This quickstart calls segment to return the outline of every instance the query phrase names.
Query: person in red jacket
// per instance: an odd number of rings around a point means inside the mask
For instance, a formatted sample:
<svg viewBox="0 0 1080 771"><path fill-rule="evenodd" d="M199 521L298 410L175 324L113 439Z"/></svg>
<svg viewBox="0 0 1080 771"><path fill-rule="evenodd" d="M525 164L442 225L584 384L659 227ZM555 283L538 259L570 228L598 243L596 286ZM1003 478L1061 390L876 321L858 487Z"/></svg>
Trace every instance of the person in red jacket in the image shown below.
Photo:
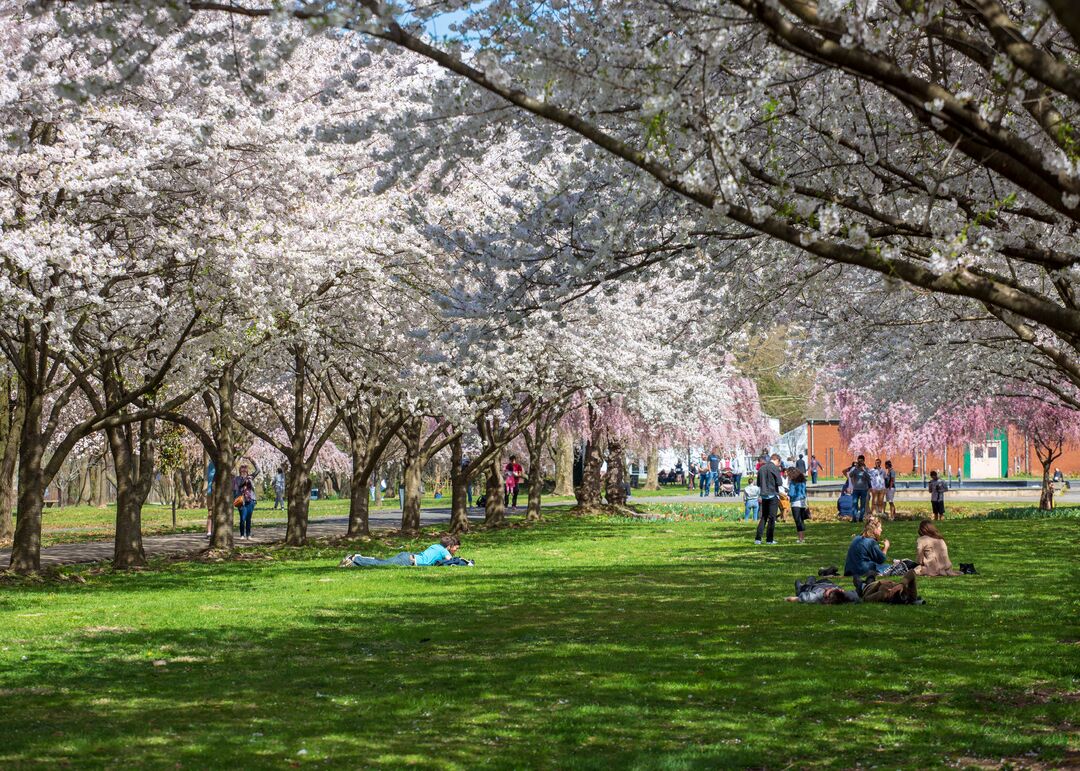
<svg viewBox="0 0 1080 771"><path fill-rule="evenodd" d="M504 468L504 506L510 506L512 511L516 510L519 484L523 477L523 467L517 461L515 455L511 455L509 461Z"/></svg>

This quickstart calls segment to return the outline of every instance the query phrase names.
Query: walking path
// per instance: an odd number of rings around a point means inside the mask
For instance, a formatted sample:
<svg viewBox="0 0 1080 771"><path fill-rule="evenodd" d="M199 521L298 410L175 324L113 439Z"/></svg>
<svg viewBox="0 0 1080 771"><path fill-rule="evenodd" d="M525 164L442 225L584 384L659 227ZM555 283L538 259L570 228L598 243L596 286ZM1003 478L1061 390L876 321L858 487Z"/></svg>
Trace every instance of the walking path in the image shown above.
<svg viewBox="0 0 1080 771"><path fill-rule="evenodd" d="M112 560L114 547L112 541L96 541L74 544L60 544L41 549L41 566L45 567L69 564L100 562ZM194 553L207 548L207 538L204 533L179 533L170 535L147 536L143 538L144 549L147 557L181 553ZM307 532L310 538L323 538L346 535L349 517L338 517L314 518L309 521ZM285 524L253 528L251 541L236 541L238 546L281 542L285 536ZM400 526L400 512L392 511L371 512L369 519L371 530L384 530L395 529ZM421 525L430 525L450 521L450 508L423 509L421 513ZM10 562L10 548L0 549L0 569L5 569Z"/></svg>
<svg viewBox="0 0 1080 771"><path fill-rule="evenodd" d="M43 548L41 552L42 567L70 564L109 561L114 554L112 540L58 545ZM207 538L203 533L180 533L144 537L143 542L147 557L181 553L193 553L206 548ZM1025 503L1036 506L1039 499L1037 495L1024 495L1009 491L984 491L977 494L949 493L946 502ZM739 497L700 497L696 491L688 494L648 497L631 497L630 502L641 505L659 503L705 504L710 503L738 503ZM341 516L310 519L307 534L314 539L345 535L349 518ZM253 528L251 541L237 541L238 545L281 542L285 535L284 520L277 520L278 524ZM370 513L369 519L371 530L396 529L400 524L400 512L393 510L377 510ZM421 525L431 525L449 521L450 508L422 508ZM898 491L896 498L898 502L927 499L924 491ZM1060 504L1080 504L1080 491L1070 491L1054 498ZM0 550L0 570L10 563L10 547ZM482 519L482 509L472 509L470 519ZM564 501L545 502L543 506L562 506L571 505Z"/></svg>

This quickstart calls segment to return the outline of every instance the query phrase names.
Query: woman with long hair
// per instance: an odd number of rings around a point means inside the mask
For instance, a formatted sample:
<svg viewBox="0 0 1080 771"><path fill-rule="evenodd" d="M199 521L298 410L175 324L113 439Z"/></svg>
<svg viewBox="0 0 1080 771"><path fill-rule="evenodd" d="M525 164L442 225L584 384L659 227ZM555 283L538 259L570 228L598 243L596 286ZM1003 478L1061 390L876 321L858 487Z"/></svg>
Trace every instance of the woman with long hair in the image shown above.
<svg viewBox="0 0 1080 771"><path fill-rule="evenodd" d="M793 520L796 526L798 543L804 543L805 537L805 520L807 511L806 490L806 480L804 472L795 466L790 466L787 471L789 482L788 492Z"/></svg>
<svg viewBox="0 0 1080 771"><path fill-rule="evenodd" d="M917 557L917 564L915 571L918 575L930 577L941 576L957 576L962 574L952 569L952 565L949 557L947 545L937 528L931 521L925 519L920 522L918 530L919 536L916 547Z"/></svg>

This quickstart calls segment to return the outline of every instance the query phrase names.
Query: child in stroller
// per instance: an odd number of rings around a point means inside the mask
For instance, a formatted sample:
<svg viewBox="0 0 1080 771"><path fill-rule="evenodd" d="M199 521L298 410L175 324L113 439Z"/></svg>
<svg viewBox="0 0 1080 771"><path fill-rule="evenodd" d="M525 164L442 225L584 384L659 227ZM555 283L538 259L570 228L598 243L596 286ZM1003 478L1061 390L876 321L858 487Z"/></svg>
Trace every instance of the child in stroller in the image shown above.
<svg viewBox="0 0 1080 771"><path fill-rule="evenodd" d="M720 494L726 496L735 496L734 485L734 477L733 472L729 469L723 469L720 473Z"/></svg>

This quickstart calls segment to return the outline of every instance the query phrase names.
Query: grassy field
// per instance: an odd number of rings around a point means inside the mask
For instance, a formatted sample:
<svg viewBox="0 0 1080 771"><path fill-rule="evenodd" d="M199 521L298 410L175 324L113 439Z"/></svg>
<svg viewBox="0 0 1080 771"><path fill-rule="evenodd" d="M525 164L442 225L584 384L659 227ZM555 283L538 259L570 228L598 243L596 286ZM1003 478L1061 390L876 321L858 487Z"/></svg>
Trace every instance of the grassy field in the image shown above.
<svg viewBox="0 0 1080 771"><path fill-rule="evenodd" d="M580 519L559 513L539 525L469 535L462 553L477 560L476 568L343 570L334 567L347 545L248 551L249 559L218 563L158 563L152 571L127 574L81 572L86 582L0 583L0 768L43 766L195 768L321 766L547 768L877 767L882 768L1068 766L1080 762L1080 608L1075 587L1080 540L1075 520L954 520L943 525L954 561L976 562L980 576L921 581L927 606L803 606L782 602L794 579L841 561L853 527L843 523L812 523L807 546L795 546L791 524L780 530L780 546L754 548L749 525L725 521ZM914 550L915 522L887 524L896 557ZM383 541L362 545L366 554L425 546L431 537L412 542Z"/></svg>

